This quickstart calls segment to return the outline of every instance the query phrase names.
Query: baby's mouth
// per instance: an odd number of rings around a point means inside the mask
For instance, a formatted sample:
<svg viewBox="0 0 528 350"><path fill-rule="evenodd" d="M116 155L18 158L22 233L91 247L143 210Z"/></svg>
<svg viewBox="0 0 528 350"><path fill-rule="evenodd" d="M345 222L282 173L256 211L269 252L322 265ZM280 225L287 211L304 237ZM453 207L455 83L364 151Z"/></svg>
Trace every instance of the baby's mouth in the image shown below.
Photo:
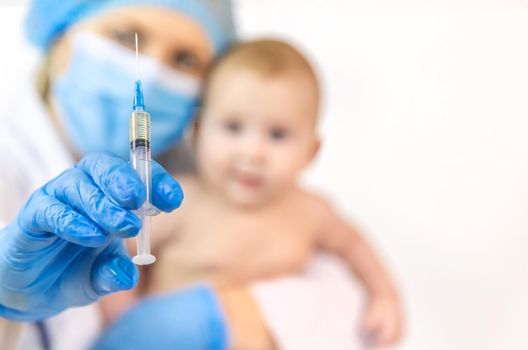
<svg viewBox="0 0 528 350"><path fill-rule="evenodd" d="M253 188L257 188L263 185L263 178L260 176L254 174L242 173L238 173L235 178L240 183L244 186L246 187Z"/></svg>

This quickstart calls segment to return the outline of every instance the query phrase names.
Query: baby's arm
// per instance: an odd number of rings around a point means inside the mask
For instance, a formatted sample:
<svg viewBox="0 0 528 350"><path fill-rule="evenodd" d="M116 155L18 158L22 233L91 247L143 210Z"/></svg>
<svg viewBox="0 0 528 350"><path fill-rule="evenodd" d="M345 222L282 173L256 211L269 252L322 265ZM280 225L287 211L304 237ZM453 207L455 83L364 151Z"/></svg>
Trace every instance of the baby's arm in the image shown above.
<svg viewBox="0 0 528 350"><path fill-rule="evenodd" d="M357 229L337 216L330 206L325 205L323 225L323 233L320 240L320 244L323 249L336 253L344 259L365 287L368 293L368 307L363 322L363 329L368 341L380 346L390 345L398 341L402 332L402 313L397 290L391 278L372 248Z"/></svg>

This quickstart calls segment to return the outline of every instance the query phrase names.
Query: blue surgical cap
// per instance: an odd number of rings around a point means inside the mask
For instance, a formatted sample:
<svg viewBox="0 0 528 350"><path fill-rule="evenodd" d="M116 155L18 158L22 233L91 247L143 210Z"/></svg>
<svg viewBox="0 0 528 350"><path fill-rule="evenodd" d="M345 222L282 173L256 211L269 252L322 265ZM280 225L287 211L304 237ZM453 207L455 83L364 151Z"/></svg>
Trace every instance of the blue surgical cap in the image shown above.
<svg viewBox="0 0 528 350"><path fill-rule="evenodd" d="M217 53L221 51L234 39L235 33L232 12L231 0L32 0L25 26L29 40L43 50L47 51L53 42L72 25L79 21L112 8L130 5L147 5L170 8L189 16L199 23L208 35Z"/></svg>

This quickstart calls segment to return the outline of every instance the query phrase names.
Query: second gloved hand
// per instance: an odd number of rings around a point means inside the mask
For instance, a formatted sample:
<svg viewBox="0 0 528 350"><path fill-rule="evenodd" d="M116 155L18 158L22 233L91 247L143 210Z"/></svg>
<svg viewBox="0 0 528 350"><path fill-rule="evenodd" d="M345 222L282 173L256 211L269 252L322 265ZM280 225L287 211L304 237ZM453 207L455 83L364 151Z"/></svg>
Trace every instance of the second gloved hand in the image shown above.
<svg viewBox="0 0 528 350"><path fill-rule="evenodd" d="M21 321L32 321L50 317L69 307L89 304L109 293L133 288L137 284L138 273L124 248L122 238L135 237L141 226L141 222L132 210L139 208L145 200L145 187L134 170L123 160L108 153L93 153L85 157L74 167L69 169L34 192L11 224L0 230L0 317ZM152 162L152 203L166 213L180 206L183 194L179 185L159 164Z"/></svg>
<svg viewBox="0 0 528 350"><path fill-rule="evenodd" d="M92 350L111 350L116 349L139 350L153 349L162 350L224 350L228 348L228 326L221 306L214 289L206 285L199 285L180 290L172 294L153 297L143 300L126 313L107 329L103 333L93 346Z"/></svg>

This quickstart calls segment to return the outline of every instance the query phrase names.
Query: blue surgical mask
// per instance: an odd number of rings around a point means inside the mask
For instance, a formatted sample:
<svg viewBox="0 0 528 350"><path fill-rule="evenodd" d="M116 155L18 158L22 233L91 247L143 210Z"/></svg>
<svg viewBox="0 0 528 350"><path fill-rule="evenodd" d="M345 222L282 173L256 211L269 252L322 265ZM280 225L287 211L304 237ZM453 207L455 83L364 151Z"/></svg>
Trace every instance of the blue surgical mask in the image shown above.
<svg viewBox="0 0 528 350"><path fill-rule="evenodd" d="M53 82L52 89L67 136L78 153L83 155L89 152L102 150L111 152L125 159L129 157L129 118L132 111L136 65L135 56L132 51L109 40L91 33L79 32L74 39L71 62L65 73ZM196 78L164 66L153 58L140 54L139 61L140 79L142 80L145 103L145 109L151 114L151 142L153 155L157 155L167 150L181 139L195 114L200 86L200 81Z"/></svg>

